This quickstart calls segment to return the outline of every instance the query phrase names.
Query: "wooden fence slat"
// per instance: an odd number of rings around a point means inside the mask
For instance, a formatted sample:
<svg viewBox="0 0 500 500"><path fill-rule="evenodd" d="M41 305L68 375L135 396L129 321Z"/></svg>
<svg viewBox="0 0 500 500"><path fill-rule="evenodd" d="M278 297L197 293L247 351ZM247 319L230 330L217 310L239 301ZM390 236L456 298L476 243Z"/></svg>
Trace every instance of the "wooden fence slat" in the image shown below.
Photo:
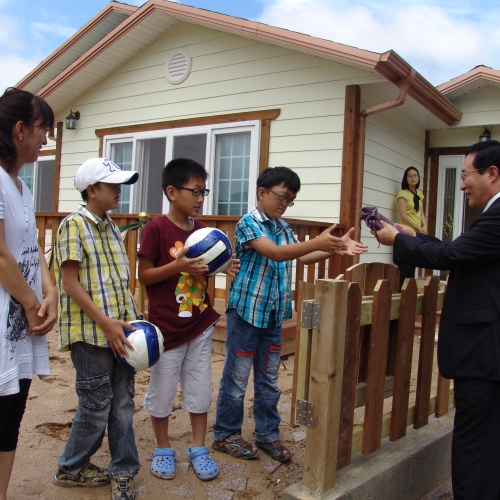
<svg viewBox="0 0 500 500"><path fill-rule="evenodd" d="M406 436L408 408L412 362L417 296L417 288L415 279L407 279L404 284L401 292L399 325L396 352L396 360L392 410L390 434L390 440L393 441Z"/></svg>
<svg viewBox="0 0 500 500"><path fill-rule="evenodd" d="M337 459L337 470L347 466L351 463L351 455L352 437L355 403L355 397L358 374L359 358L360 329L361 303L361 291L358 283L350 283L348 290L347 307L347 317L346 334L344 354L343 376L341 410L339 429L339 445Z"/></svg>
<svg viewBox="0 0 500 500"><path fill-rule="evenodd" d="M389 280L391 287L392 294L396 294L400 292L399 285L400 277L399 273L399 269L395 266L391 264L384 264L384 279Z"/></svg>
<svg viewBox="0 0 500 500"><path fill-rule="evenodd" d="M415 408L415 419L414 428L418 429L428 424L429 408L429 402L431 390L435 336L436 318L436 306L439 288L439 277L435 276L431 276L426 281L424 288L424 293L422 309L422 322L419 359L417 378L417 382Z"/></svg>
<svg viewBox="0 0 500 500"><path fill-rule="evenodd" d="M311 371L309 389L309 402L315 405L314 419L316 425L312 428L308 427L306 433L307 443L304 460L304 487L314 495L323 495L335 486L338 445L338 437L344 354L344 346L346 330L348 281L316 280L314 302L321 306L320 332L314 330L311 357Z"/></svg>
<svg viewBox="0 0 500 500"><path fill-rule="evenodd" d="M384 264L377 262L363 264L366 266L365 275L365 279L363 295L371 295L373 292L378 281L384 279Z"/></svg>
<svg viewBox="0 0 500 500"><path fill-rule="evenodd" d="M302 327L301 323L302 317L302 302L305 300L312 300L314 297L314 285L302 281L298 283L297 297L297 302L299 305L297 313L296 334L295 340L294 373L292 391L292 396L290 420L290 426L295 427L296 399L307 400L308 396L308 392L310 368L310 361L312 337L312 330L307 329Z"/></svg>
<svg viewBox="0 0 500 500"><path fill-rule="evenodd" d="M353 430L352 451L353 455L362 449L363 431L364 433L363 425L356 425ZM384 439L390 435L390 426L391 412L383 414L382 425L381 439ZM414 421L415 407L413 403L409 405L408 414L407 427L411 425ZM433 414L435 410L435 403L436 395L430 397L429 404L429 415ZM453 403L453 390L451 390L449 404Z"/></svg>
<svg viewBox="0 0 500 500"><path fill-rule="evenodd" d="M367 394L365 410L365 420L362 449L363 456L369 454L379 449L380 447L384 397L384 387L387 363L387 354L389 335L391 296L391 288L388 280L379 280L374 291L372 329L370 340L367 385Z"/></svg>
<svg viewBox="0 0 500 500"><path fill-rule="evenodd" d="M450 379L446 379L438 372L437 388L436 401L435 416L440 417L448 413L450 394Z"/></svg>
<svg viewBox="0 0 500 500"><path fill-rule="evenodd" d="M359 284L362 295L366 295L365 292L365 281L366 265L354 265L346 270L344 274L347 281L352 282L356 282ZM373 289L369 292L372 293Z"/></svg>

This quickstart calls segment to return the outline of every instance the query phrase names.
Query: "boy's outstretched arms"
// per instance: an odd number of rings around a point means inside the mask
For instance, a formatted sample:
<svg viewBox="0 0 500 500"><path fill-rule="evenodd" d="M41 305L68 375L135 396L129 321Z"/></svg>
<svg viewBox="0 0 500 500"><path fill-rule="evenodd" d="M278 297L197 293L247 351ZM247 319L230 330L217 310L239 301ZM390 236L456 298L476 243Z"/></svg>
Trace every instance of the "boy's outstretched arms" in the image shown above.
<svg viewBox="0 0 500 500"><path fill-rule="evenodd" d="M340 238L334 236L330 233L336 228L336 223L321 233L319 236L310 240L290 245L285 245L279 246L267 238L263 237L259 239L252 240L247 243L249 246L266 257L277 262L281 262L289 260L298 259L302 261L301 257L314 252L320 251L329 254L339 251L347 251L348 247L347 243Z"/></svg>
<svg viewBox="0 0 500 500"><path fill-rule="evenodd" d="M362 244L352 239L353 234L355 230L353 226L340 240L345 245L344 249L336 250L333 252L318 251L312 252L298 258L300 262L307 265L312 264L331 257L333 253L341 255L347 255L351 256L365 253L368 249L367 245ZM327 229L331 231L331 228Z"/></svg>
<svg viewBox="0 0 500 500"><path fill-rule="evenodd" d="M347 244L347 251L341 251L335 252L341 255L350 255L348 256L358 255L364 253L368 250L368 246L354 240L351 238L354 234L355 228L353 227L342 237L342 241Z"/></svg>

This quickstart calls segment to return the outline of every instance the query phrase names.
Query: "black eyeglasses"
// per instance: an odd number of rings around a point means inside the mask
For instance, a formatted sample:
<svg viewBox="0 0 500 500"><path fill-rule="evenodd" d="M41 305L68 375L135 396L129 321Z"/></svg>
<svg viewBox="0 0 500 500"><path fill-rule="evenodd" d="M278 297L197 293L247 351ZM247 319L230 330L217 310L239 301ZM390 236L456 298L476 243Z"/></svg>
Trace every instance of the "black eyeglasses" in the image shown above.
<svg viewBox="0 0 500 500"><path fill-rule="evenodd" d="M206 197L210 194L210 190L208 189L195 189L191 188L179 187L173 186L177 189L181 189L191 191L193 196L196 197L202 196Z"/></svg>
<svg viewBox="0 0 500 500"><path fill-rule="evenodd" d="M268 191L272 193L276 196L277 196L280 202L290 207L294 206L294 201L287 198L279 194L268 188L264 188Z"/></svg>

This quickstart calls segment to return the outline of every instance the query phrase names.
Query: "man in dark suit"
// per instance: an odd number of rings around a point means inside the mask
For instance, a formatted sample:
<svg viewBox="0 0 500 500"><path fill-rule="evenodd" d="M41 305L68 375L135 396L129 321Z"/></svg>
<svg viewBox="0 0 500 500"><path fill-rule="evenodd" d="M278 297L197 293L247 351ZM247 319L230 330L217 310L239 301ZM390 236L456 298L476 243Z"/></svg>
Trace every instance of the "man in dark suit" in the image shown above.
<svg viewBox="0 0 500 500"><path fill-rule="evenodd" d="M452 479L454 500L500 500L500 142L491 140L475 144L468 148L462 171L460 188L465 194L469 207L484 210L467 231L450 243L444 243L436 238L408 230L403 234L387 224L376 234L382 244L394 246L394 263L451 271L441 317L438 344L438 364L440 372L445 378L454 379L456 410L452 446Z"/></svg>

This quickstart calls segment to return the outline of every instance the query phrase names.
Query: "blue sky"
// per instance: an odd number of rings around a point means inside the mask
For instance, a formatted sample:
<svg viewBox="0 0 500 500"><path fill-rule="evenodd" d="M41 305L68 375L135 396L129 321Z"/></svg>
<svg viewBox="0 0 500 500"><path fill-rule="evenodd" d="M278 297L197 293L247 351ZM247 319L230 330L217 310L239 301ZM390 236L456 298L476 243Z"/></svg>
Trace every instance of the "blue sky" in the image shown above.
<svg viewBox="0 0 500 500"><path fill-rule="evenodd" d="M500 2L481 3L471 0L240 0L181 0L180 3L270 24L380 53L393 49L413 66L435 86L482 64L500 69ZM39 0L0 0L0 63L4 69L0 74L0 89L16 83L107 4L108 0L52 0L46 3ZM132 0L124 3L140 6L144 1Z"/></svg>

